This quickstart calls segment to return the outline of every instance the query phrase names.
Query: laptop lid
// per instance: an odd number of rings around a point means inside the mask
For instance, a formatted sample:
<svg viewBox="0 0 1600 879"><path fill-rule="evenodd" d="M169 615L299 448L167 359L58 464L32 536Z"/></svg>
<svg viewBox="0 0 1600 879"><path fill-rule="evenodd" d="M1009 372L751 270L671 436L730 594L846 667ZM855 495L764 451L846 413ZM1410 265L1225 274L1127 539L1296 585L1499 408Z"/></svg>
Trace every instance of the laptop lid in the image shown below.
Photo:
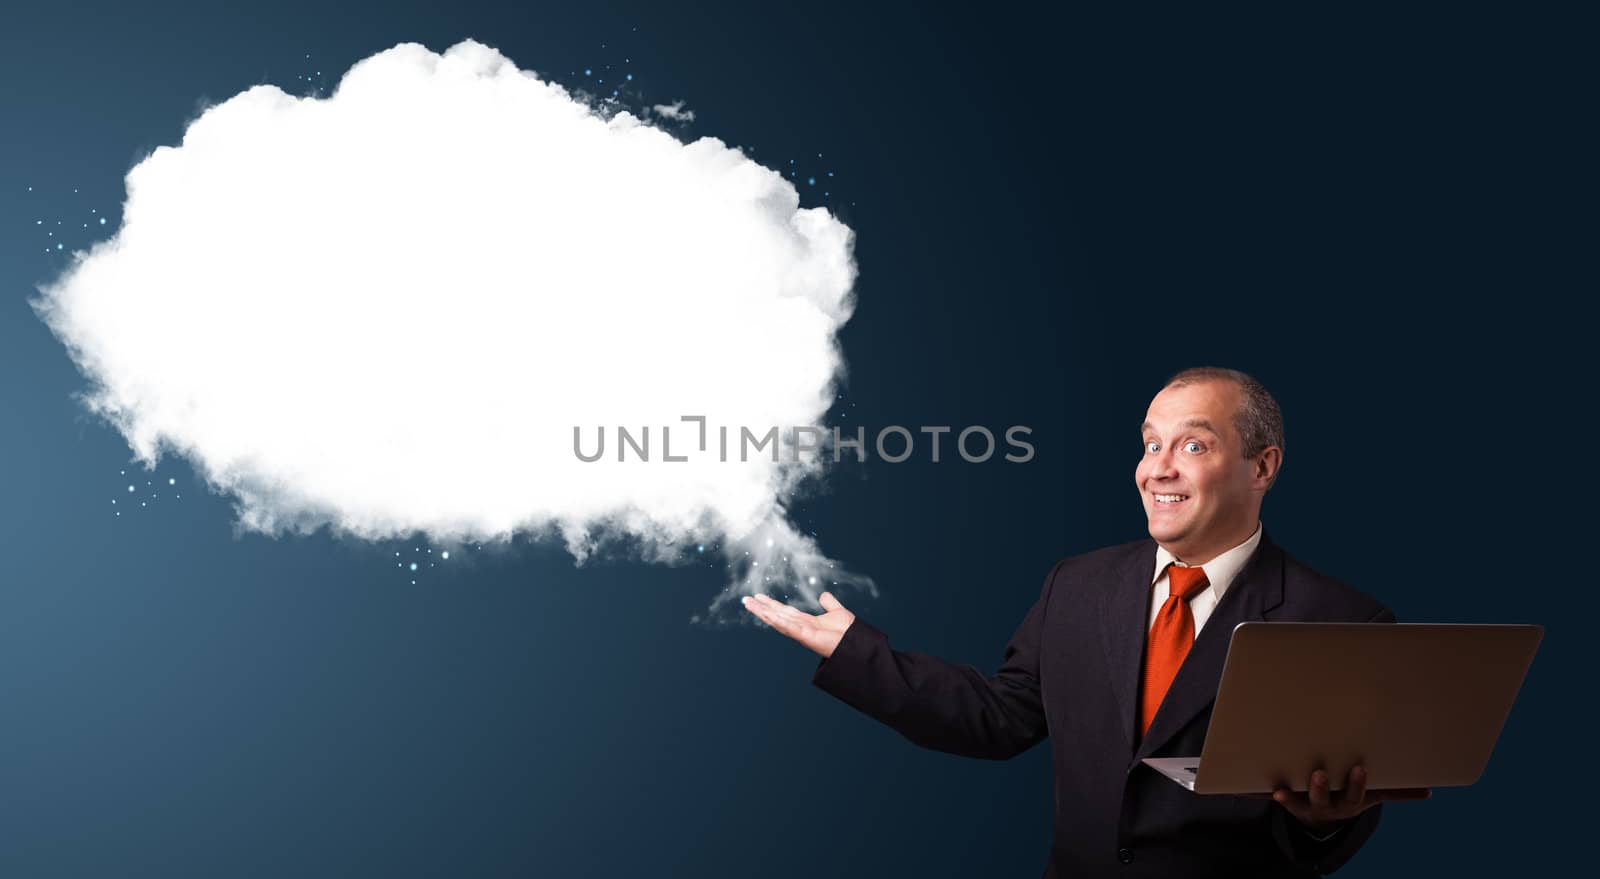
<svg viewBox="0 0 1600 879"><path fill-rule="evenodd" d="M1529 625L1243 622L1233 633L1193 789L1199 793L1264 793L1281 786L1303 792L1314 768L1327 769L1334 789L1342 788L1349 769L1358 763L1366 768L1369 789L1468 785L1480 778L1544 632L1542 627Z"/></svg>

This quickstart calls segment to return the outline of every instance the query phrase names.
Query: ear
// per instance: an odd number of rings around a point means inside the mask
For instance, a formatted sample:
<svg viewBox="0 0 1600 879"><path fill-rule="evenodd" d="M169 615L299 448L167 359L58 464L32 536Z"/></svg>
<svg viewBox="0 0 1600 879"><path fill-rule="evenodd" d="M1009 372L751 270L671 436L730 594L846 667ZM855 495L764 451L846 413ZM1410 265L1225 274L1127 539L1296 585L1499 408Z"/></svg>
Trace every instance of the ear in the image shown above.
<svg viewBox="0 0 1600 879"><path fill-rule="evenodd" d="M1251 466L1252 487L1264 493L1271 487L1275 480L1282 463L1282 449L1276 446L1269 446L1252 459Z"/></svg>

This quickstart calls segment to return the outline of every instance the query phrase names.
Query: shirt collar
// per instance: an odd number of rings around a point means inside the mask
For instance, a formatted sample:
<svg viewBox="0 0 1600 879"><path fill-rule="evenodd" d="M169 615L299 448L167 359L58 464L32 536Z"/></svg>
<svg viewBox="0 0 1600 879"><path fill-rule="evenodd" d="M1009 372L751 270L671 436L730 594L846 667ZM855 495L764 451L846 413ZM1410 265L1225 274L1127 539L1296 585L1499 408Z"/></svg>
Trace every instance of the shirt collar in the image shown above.
<svg viewBox="0 0 1600 879"><path fill-rule="evenodd" d="M1219 599L1256 549L1262 536L1262 526L1258 519L1257 527L1249 539L1202 565L1210 588ZM1169 564L1184 566L1167 550L1158 544L1156 554L1152 584L1160 580Z"/></svg>

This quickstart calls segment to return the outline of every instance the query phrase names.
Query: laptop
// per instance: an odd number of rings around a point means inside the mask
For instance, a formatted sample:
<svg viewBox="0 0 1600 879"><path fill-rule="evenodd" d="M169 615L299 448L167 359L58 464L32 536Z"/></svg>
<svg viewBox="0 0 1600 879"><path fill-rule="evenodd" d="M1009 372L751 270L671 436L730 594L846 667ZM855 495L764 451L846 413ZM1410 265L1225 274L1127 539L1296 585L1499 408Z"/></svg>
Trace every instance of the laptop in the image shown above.
<svg viewBox="0 0 1600 879"><path fill-rule="evenodd" d="M1184 787L1201 794L1266 794L1279 787L1305 792L1312 770L1326 769L1332 790L1342 789L1350 767L1363 765L1371 790L1471 785L1481 776L1545 630L1537 625L1244 622L1234 628L1202 754L1190 757L1151 757L1142 761Z"/></svg>

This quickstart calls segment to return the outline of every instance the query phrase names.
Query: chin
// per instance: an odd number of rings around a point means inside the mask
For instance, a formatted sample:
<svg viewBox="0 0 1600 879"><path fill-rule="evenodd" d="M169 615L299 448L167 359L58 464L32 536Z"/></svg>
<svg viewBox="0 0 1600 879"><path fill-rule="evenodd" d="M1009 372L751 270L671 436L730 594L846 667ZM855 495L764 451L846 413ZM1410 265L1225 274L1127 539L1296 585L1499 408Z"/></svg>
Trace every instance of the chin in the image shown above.
<svg viewBox="0 0 1600 879"><path fill-rule="evenodd" d="M1151 538L1165 545L1170 545L1181 540L1185 535L1184 530L1159 526L1152 524L1147 524L1147 530Z"/></svg>

